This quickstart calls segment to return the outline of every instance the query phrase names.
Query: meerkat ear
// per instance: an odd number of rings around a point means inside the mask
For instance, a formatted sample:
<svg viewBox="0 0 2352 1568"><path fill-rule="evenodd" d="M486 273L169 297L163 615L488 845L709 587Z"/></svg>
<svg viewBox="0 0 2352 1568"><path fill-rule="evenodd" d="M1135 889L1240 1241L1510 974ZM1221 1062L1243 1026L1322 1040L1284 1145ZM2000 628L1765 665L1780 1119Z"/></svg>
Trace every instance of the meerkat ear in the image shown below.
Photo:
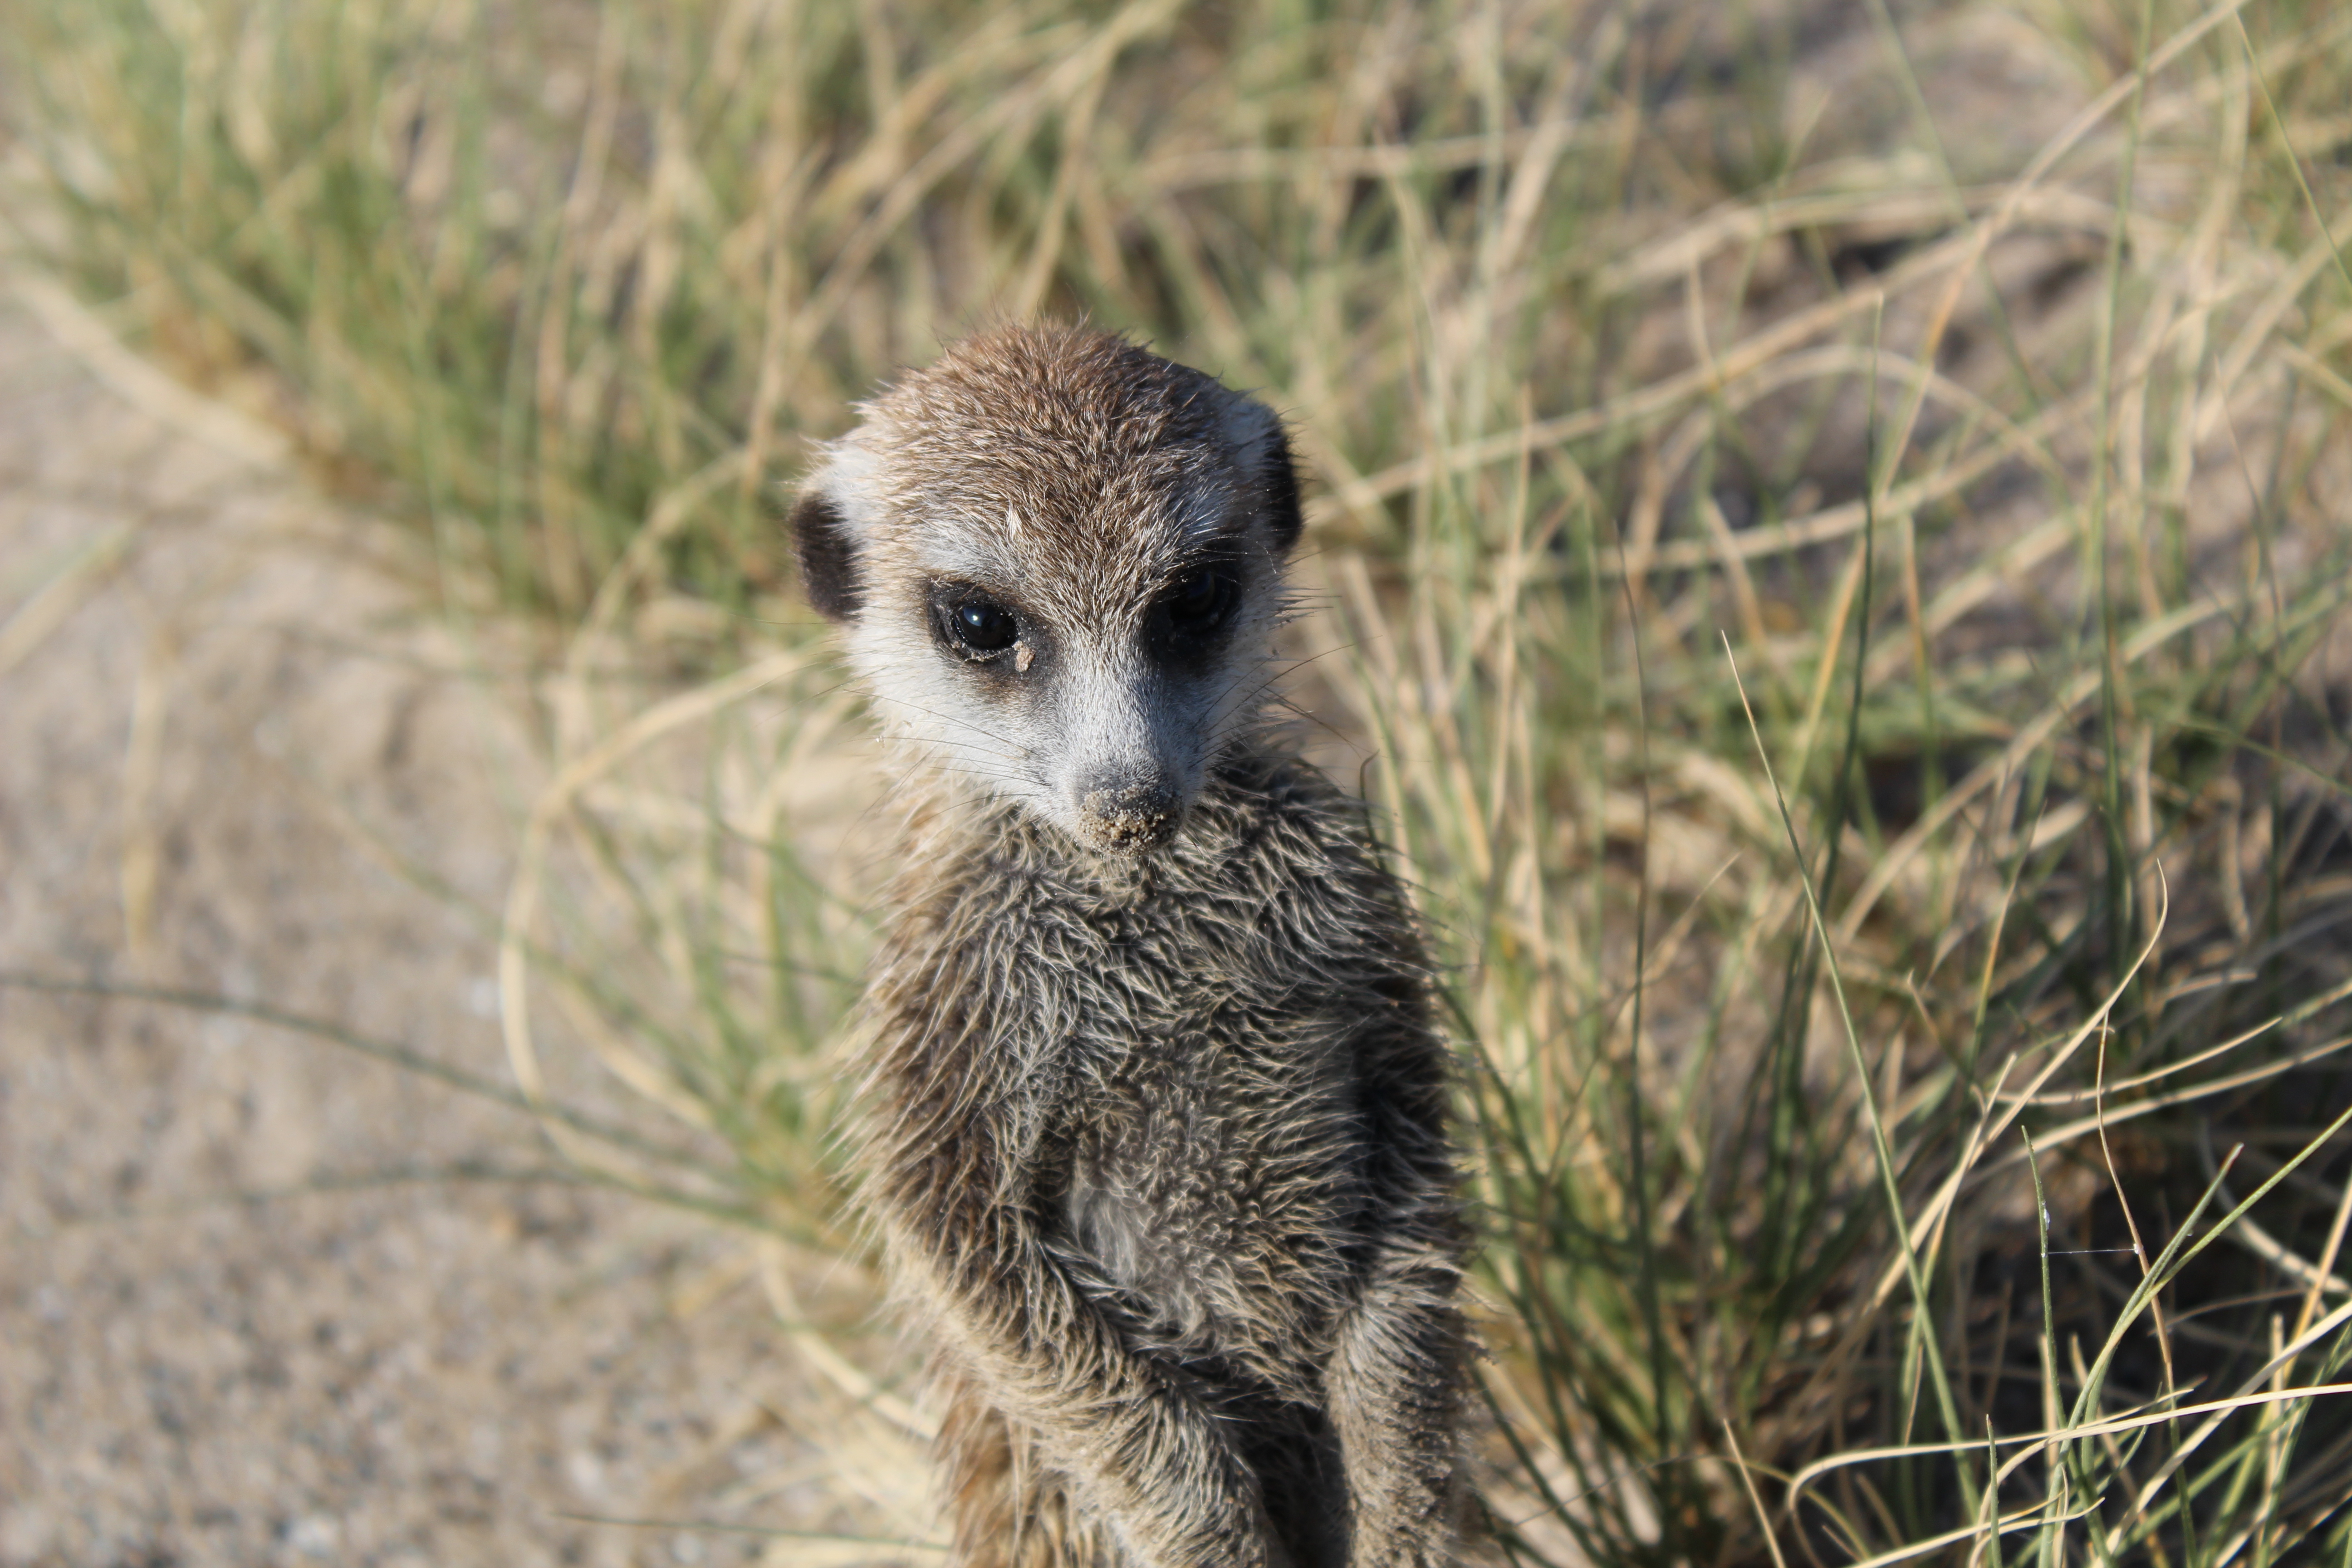
<svg viewBox="0 0 2352 1568"><path fill-rule="evenodd" d="M1287 431L1280 416L1262 400L1226 389L1223 433L1231 457L1243 473L1255 481L1254 520L1264 531L1264 541L1277 560L1286 557L1301 534L1303 522L1296 461Z"/></svg>
<svg viewBox="0 0 2352 1568"><path fill-rule="evenodd" d="M1277 557L1286 556L1300 536L1304 525L1295 458L1286 432L1277 426L1266 447L1260 468L1261 507L1266 526L1268 543Z"/></svg>
<svg viewBox="0 0 2352 1568"><path fill-rule="evenodd" d="M803 491L789 516L788 526L804 592L812 606L821 615L838 623L853 617L861 606L862 595L856 543L835 500L820 487L813 486Z"/></svg>

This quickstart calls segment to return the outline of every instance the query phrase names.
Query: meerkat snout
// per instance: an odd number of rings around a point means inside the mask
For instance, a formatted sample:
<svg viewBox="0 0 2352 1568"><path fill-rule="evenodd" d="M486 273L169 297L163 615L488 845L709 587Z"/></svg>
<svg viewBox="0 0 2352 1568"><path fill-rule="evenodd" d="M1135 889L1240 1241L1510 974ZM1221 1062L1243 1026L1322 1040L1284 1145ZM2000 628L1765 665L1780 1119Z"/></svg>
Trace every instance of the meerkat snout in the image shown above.
<svg viewBox="0 0 2352 1568"><path fill-rule="evenodd" d="M1282 564L1301 526L1292 456L1279 419L1265 405L1117 337L1071 329L1008 328L968 340L861 406L861 424L828 449L792 515L795 545L812 605L843 625L845 652L872 695L886 735L944 773L1020 804L1085 847L1120 856L1142 855L1170 842L1218 758L1259 720L1271 633L1286 613Z"/></svg>
<svg viewBox="0 0 2352 1568"><path fill-rule="evenodd" d="M1080 817L1096 847L1117 853L1139 854L1165 842L1181 824L1184 798L1174 789L1157 780L1120 784L1113 780L1085 793L1079 803Z"/></svg>

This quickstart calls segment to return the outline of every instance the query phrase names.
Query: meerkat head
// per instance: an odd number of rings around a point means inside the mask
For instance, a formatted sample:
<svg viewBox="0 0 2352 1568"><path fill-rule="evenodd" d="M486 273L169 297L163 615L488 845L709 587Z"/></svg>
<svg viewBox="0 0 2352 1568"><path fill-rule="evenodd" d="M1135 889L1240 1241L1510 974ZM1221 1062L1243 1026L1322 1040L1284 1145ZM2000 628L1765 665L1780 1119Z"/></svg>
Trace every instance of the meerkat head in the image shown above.
<svg viewBox="0 0 2352 1568"><path fill-rule="evenodd" d="M1301 525L1292 455L1279 418L1264 405L1115 336L1079 329L1009 327L970 338L862 405L860 426L828 448L790 520L805 588L814 607L841 625L848 658L869 689L887 733L1100 850L1138 855L1171 837L1217 757L1258 715L1270 637L1285 608L1281 569Z"/></svg>

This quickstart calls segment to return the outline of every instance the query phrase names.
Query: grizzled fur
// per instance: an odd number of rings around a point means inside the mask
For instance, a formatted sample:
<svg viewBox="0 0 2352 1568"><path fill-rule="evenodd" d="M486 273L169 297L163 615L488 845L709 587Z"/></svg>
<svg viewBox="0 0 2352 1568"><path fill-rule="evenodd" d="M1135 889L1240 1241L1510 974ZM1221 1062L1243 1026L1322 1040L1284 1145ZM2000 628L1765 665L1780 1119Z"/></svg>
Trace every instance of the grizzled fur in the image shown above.
<svg viewBox="0 0 2352 1568"><path fill-rule="evenodd" d="M1454 1560L1466 1341L1454 1300L1464 1239L1446 1129L1447 1074L1413 921L1350 802L1268 739L1258 711L1298 510L1287 440L1264 406L1118 339L1078 331L1008 329L969 341L877 399L804 490L793 527L813 603L835 618L886 727L917 764L894 922L871 979L861 1026L872 1069L862 1158L896 1278L936 1342L946 1406L942 1443L959 1568L1406 1568Z"/></svg>

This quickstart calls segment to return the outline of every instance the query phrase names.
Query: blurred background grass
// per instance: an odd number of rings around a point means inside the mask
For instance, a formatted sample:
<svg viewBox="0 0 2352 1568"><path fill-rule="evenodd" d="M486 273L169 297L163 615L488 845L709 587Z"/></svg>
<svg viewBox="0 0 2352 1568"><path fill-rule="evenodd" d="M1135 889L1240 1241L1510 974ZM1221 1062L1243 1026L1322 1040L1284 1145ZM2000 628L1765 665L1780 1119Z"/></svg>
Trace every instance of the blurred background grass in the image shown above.
<svg viewBox="0 0 2352 1568"><path fill-rule="evenodd" d="M1315 485L1299 689L1319 752L1376 798L1444 955L1485 1245L1488 1489L1500 1551L1536 1563L2352 1561L2352 1421L2327 1397L2347 1357L2352 939L2352 16L2324 4L1458 4L470 3L467 0L2 0L19 161L47 197L25 242L111 327L204 391L286 428L327 482L415 522L432 586L454 617L530 628L551 769L499 930L509 1054L574 1160L743 1225L800 1349L865 1400L869 1465L903 1464L928 1426L871 1311L828 1138L844 1075L825 1049L856 991L880 845L856 707L790 584L777 498L874 382L989 319L1081 314L1265 394L1290 415ZM563 1121L532 1009L551 1004L618 1079L701 1133L682 1170ZM795 1284L835 1260L820 1307Z"/></svg>

